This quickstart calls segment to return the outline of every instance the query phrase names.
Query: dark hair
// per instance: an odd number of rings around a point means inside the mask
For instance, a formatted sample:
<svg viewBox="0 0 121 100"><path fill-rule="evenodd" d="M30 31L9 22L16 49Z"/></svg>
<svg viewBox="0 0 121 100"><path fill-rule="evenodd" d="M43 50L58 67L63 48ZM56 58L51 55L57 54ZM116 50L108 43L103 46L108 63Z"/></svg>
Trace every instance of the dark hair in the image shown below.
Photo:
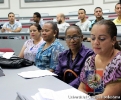
<svg viewBox="0 0 121 100"><path fill-rule="evenodd" d="M97 9L101 9L102 12L102 8L101 7L97 7L93 10L95 11Z"/></svg>
<svg viewBox="0 0 121 100"><path fill-rule="evenodd" d="M117 28L115 24L110 20L100 20L102 21L98 21L98 22L94 24L94 26L97 25L106 25L107 27L107 32L110 36L112 39L115 35L117 38ZM117 40L114 46L115 49L121 50L120 45L119 47Z"/></svg>
<svg viewBox="0 0 121 100"><path fill-rule="evenodd" d="M49 22L45 22L45 24L48 23L52 25L52 28L55 33L56 30L56 34L55 38L58 38L59 30L56 23L51 21L47 21Z"/></svg>
<svg viewBox="0 0 121 100"><path fill-rule="evenodd" d="M36 12L33 14L37 16L35 17L41 18L41 14L39 12Z"/></svg>
<svg viewBox="0 0 121 100"><path fill-rule="evenodd" d="M66 29L65 34L66 36L67 31L71 28L72 28L76 29L81 36L82 36L82 31L79 27L79 26L76 25L72 25L70 26Z"/></svg>
<svg viewBox="0 0 121 100"><path fill-rule="evenodd" d="M115 9L117 5L120 4L121 6L121 3L117 3L115 6Z"/></svg>
<svg viewBox="0 0 121 100"><path fill-rule="evenodd" d="M34 23L29 26L29 27L33 26L37 27L38 32L39 31L43 29L41 27L38 23Z"/></svg>
<svg viewBox="0 0 121 100"><path fill-rule="evenodd" d="M86 15L86 10L82 8L81 8L78 10L83 10Z"/></svg>
<svg viewBox="0 0 121 100"><path fill-rule="evenodd" d="M12 12L9 12L8 14L8 18L10 14L16 15Z"/></svg>

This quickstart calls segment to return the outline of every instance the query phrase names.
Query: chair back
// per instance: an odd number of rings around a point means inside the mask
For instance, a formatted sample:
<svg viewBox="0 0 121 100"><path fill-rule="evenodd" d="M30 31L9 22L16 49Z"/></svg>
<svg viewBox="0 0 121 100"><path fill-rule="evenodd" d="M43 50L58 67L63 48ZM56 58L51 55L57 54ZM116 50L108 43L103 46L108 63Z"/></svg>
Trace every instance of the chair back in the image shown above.
<svg viewBox="0 0 121 100"><path fill-rule="evenodd" d="M14 50L10 48L0 48L0 52L14 52Z"/></svg>

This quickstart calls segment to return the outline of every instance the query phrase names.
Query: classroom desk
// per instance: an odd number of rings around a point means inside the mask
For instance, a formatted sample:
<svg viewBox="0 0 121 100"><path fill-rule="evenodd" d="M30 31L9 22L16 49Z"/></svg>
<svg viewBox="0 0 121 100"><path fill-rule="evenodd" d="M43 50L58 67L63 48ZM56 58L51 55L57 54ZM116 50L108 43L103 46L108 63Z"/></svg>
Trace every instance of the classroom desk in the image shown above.
<svg viewBox="0 0 121 100"><path fill-rule="evenodd" d="M17 93L15 92L19 92L27 98L29 99L27 100L34 100L30 97L33 95L38 92L38 88L46 88L51 89L55 91L59 91L60 90L72 88L72 87L65 83L52 76L41 77L39 78L29 79L25 79L17 75L17 73L19 73L25 71L35 70L39 69L34 66L31 66L29 67L18 69L3 69L3 70L5 74L5 76L0 77L0 100L18 100L17 97Z"/></svg>

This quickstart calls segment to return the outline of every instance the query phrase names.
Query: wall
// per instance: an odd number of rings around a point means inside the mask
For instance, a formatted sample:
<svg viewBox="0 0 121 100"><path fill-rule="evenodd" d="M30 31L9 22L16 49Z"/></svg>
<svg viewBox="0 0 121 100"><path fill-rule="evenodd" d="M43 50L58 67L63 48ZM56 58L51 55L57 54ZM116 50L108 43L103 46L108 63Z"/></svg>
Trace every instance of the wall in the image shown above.
<svg viewBox="0 0 121 100"><path fill-rule="evenodd" d="M64 12L62 13L67 14L69 13L67 12L76 11L80 8L82 8L86 9L87 13L93 13L94 8L98 6L102 7L102 9L110 9L110 12L114 12L114 10L115 4L120 0L69 0L65 1L51 2L47 3L49 2L43 3L24 3L24 0L3 0L5 1L4 4L0 4L0 17L7 17L7 14L12 11L13 12L16 14L19 14L20 17L24 16L25 17L29 16L28 17L33 15L33 12L48 13L50 14L48 15L55 15L60 12ZM49 8L47 7L50 6ZM67 7L62 7L65 6Z"/></svg>

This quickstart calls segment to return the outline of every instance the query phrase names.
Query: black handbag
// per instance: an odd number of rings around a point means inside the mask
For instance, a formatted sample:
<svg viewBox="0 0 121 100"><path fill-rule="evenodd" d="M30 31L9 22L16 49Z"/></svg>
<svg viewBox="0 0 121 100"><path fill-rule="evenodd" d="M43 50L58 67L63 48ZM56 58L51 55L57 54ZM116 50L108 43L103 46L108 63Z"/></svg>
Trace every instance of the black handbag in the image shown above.
<svg viewBox="0 0 121 100"><path fill-rule="evenodd" d="M34 64L34 62L28 60L23 58L17 57L11 57L10 59L2 58L1 56L0 61L0 66L3 68L9 68L9 69L13 68L13 69L25 67L30 66Z"/></svg>

